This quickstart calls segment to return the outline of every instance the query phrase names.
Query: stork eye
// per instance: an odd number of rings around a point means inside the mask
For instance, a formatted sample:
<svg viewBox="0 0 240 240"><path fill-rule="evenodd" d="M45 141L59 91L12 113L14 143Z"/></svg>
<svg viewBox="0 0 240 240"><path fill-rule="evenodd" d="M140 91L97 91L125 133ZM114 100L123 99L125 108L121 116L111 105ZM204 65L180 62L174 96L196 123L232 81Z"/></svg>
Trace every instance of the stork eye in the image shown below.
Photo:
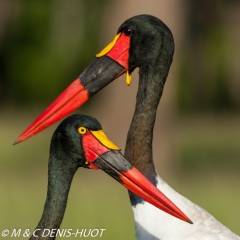
<svg viewBox="0 0 240 240"><path fill-rule="evenodd" d="M84 127L80 127L79 126L78 131L81 135L84 135L87 131L88 130Z"/></svg>
<svg viewBox="0 0 240 240"><path fill-rule="evenodd" d="M128 36L130 36L132 34L132 30L130 28L126 27L123 29L124 34Z"/></svg>

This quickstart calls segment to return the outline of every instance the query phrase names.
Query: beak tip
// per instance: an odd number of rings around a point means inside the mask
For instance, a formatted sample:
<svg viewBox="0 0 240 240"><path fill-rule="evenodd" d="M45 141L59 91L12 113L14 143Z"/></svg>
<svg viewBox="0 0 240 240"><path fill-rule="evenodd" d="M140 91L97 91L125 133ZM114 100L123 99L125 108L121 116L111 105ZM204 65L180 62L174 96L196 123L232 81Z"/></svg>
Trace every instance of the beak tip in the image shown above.
<svg viewBox="0 0 240 240"><path fill-rule="evenodd" d="M30 137L28 137L26 138L21 135L14 141L13 145L16 145L24 141Z"/></svg>
<svg viewBox="0 0 240 240"><path fill-rule="evenodd" d="M21 141L17 139L13 144L14 145L16 145L21 142Z"/></svg>
<svg viewBox="0 0 240 240"><path fill-rule="evenodd" d="M190 220L187 216L184 221L190 224L194 224L191 220L191 218Z"/></svg>
<svg viewBox="0 0 240 240"><path fill-rule="evenodd" d="M194 224L193 223L189 218L187 222L190 224Z"/></svg>

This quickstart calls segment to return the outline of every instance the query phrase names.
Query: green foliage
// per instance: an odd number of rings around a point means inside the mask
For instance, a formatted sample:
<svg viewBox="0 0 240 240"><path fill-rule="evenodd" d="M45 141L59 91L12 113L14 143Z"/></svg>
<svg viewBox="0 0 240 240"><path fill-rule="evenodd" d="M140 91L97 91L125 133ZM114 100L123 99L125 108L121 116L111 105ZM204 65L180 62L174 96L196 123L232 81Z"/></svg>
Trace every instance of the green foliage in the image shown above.
<svg viewBox="0 0 240 240"><path fill-rule="evenodd" d="M194 172L202 172L212 168L216 171L222 170L229 171L235 169L237 171L240 167L240 146L239 148L240 139L239 130L240 132L239 116L231 116L222 114L224 115L210 116L204 115L204 117L199 115L194 117L189 115L183 120L184 124L181 124L181 129L179 134L181 137L178 142L179 150L179 164L182 171L187 173Z"/></svg>
<svg viewBox="0 0 240 240"><path fill-rule="evenodd" d="M179 85L178 106L181 111L190 112L208 112L212 111L216 112L227 111L238 111L240 104L239 98L233 95L233 85L239 86L238 77L236 80L236 74L234 61L238 58L238 46L234 43L236 36L234 32L230 30L234 28L235 21L229 21L231 11L230 4L233 10L236 3L225 1L209 1L205 0L200 2L189 2L189 10L187 18L187 27L184 50L180 65L178 87ZM240 6L238 2L236 8ZM228 6L230 9L226 9Z"/></svg>
<svg viewBox="0 0 240 240"><path fill-rule="evenodd" d="M12 17L10 24L3 39L0 48L0 79L0 95L1 100L31 105L34 102L40 105L50 101L56 96L73 80L79 75L84 68L94 57L99 48L98 44L100 37L102 20L105 12L107 1L90 1L86 0L80 1L75 0L71 1L55 1L23 1L19 3L19 14ZM13 4L13 9L18 7Z"/></svg>

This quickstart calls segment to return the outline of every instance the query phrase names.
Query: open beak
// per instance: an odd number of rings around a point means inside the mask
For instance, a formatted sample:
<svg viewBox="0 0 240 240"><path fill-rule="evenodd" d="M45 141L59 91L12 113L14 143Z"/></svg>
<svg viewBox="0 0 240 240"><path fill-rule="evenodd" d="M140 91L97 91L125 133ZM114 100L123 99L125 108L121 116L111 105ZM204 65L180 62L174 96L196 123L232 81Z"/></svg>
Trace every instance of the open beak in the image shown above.
<svg viewBox="0 0 240 240"><path fill-rule="evenodd" d="M119 182L129 190L144 200L150 203L165 212L182 220L192 224L192 222L179 208L158 189L139 171L134 167L125 159L121 153L119 148L110 141L103 132L102 130L98 131L89 131L83 136L82 143L85 154L86 160L85 164L88 168L95 169L101 169Z"/></svg>
<svg viewBox="0 0 240 240"><path fill-rule="evenodd" d="M79 77L68 86L36 119L18 138L14 143L15 144L19 143L33 136L64 117L78 108L87 101L95 94L107 85L112 81L120 76L128 70L128 62L130 42L130 36L128 36L123 33L118 33L112 42L100 52L89 66L81 73ZM129 83L129 74L127 74L128 81Z"/></svg>

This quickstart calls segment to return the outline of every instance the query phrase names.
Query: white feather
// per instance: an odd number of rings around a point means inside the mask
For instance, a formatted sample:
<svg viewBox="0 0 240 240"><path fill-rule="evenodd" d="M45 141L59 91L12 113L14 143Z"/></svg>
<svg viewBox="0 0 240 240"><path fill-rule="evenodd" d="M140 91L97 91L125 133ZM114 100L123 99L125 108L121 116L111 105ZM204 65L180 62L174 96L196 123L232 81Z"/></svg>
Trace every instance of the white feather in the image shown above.
<svg viewBox="0 0 240 240"><path fill-rule="evenodd" d="M214 218L213 216L203 209L178 193L174 190L165 182L158 176L157 179L157 188L160 190L170 199L192 220L194 224L190 224L180 220L158 209L145 201L143 204L137 204L137 206L133 207L134 219L135 219L136 237L140 240L155 240L159 239L164 240L240 240L240 237L235 234Z"/></svg>

